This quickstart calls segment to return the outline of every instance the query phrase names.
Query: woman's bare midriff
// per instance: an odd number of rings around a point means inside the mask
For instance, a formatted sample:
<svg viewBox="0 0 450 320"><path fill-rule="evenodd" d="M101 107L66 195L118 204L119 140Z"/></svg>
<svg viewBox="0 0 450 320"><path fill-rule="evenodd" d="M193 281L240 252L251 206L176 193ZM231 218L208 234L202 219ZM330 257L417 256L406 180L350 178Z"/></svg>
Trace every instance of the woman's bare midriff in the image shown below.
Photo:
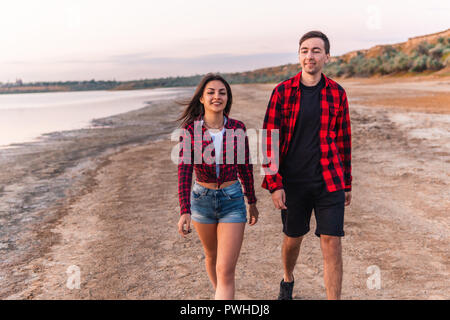
<svg viewBox="0 0 450 320"><path fill-rule="evenodd" d="M227 181L221 184L219 188L217 184L218 183L211 183L196 181L198 184L206 188L213 189L222 189L232 185L233 184L237 182L237 180L233 180L231 181Z"/></svg>

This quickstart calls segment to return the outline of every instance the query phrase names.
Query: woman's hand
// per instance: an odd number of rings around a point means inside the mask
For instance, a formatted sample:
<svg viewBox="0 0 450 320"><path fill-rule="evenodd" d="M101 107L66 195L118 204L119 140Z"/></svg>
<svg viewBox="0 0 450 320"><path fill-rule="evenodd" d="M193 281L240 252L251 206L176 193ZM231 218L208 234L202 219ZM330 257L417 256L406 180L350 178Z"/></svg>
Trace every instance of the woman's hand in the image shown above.
<svg viewBox="0 0 450 320"><path fill-rule="evenodd" d="M192 231L190 227L191 219L191 215L189 214L182 214L180 218L178 224L178 232L184 237ZM184 228L184 225L186 225L186 228Z"/></svg>
<svg viewBox="0 0 450 320"><path fill-rule="evenodd" d="M256 206L256 203L254 203L249 205L249 225L252 226L256 224L258 220L259 212Z"/></svg>

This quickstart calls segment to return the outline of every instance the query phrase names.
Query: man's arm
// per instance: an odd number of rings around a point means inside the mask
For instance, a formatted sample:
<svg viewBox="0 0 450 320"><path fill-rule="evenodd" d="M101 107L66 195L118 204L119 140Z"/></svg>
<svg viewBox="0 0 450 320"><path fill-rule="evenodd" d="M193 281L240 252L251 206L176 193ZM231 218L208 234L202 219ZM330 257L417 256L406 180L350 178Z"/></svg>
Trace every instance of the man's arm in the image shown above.
<svg viewBox="0 0 450 320"><path fill-rule="evenodd" d="M345 192L351 191L352 178L351 171L351 130L349 110L347 96L344 90L341 101L341 111L338 117L337 122L337 140L336 140L340 158L343 165L344 173Z"/></svg>
<svg viewBox="0 0 450 320"><path fill-rule="evenodd" d="M281 129L281 100L277 89L274 89L269 102L264 120L263 127L266 133L266 137L263 143L263 147L266 151L267 158L265 157L264 165L262 165L265 175L263 180L262 187L268 190L272 193L277 190L283 189L282 178L278 172L279 166L279 156L281 136L280 127ZM274 130L278 130L278 139L276 140L272 139L272 133Z"/></svg>

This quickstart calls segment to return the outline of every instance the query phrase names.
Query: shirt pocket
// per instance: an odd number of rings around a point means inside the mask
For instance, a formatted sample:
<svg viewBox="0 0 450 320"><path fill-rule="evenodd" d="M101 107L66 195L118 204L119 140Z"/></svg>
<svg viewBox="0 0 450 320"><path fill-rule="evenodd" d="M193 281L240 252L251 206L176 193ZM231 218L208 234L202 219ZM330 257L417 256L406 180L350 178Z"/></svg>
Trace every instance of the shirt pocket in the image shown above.
<svg viewBox="0 0 450 320"><path fill-rule="evenodd" d="M288 125L292 114L292 107L290 106L285 106L281 108L281 122L282 126L284 126Z"/></svg>
<svg viewBox="0 0 450 320"><path fill-rule="evenodd" d="M338 116L339 110L339 106L331 105L329 105L329 113L330 117L332 117L336 118Z"/></svg>
<svg viewBox="0 0 450 320"><path fill-rule="evenodd" d="M330 104L329 107L329 128L330 134L329 134L330 136L332 132L335 132L336 128L335 128L338 116L339 116L339 106L337 106Z"/></svg>

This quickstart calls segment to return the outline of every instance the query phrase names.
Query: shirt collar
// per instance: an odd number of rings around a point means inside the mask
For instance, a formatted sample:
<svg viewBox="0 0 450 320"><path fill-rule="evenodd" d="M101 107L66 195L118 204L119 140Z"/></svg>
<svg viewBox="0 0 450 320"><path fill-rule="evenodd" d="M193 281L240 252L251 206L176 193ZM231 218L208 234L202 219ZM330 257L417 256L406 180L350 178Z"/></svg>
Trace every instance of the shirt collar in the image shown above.
<svg viewBox="0 0 450 320"><path fill-rule="evenodd" d="M228 119L226 115L224 115L224 128L225 128L229 129L230 127ZM204 122L203 118L203 114L201 115L199 115L195 121L201 121L201 124L203 128L203 122Z"/></svg>
<svg viewBox="0 0 450 320"><path fill-rule="evenodd" d="M292 87L300 87L301 75L302 71L300 71L294 78L292 83ZM325 87L329 86L329 79L322 73L323 78L324 76L325 82Z"/></svg>

